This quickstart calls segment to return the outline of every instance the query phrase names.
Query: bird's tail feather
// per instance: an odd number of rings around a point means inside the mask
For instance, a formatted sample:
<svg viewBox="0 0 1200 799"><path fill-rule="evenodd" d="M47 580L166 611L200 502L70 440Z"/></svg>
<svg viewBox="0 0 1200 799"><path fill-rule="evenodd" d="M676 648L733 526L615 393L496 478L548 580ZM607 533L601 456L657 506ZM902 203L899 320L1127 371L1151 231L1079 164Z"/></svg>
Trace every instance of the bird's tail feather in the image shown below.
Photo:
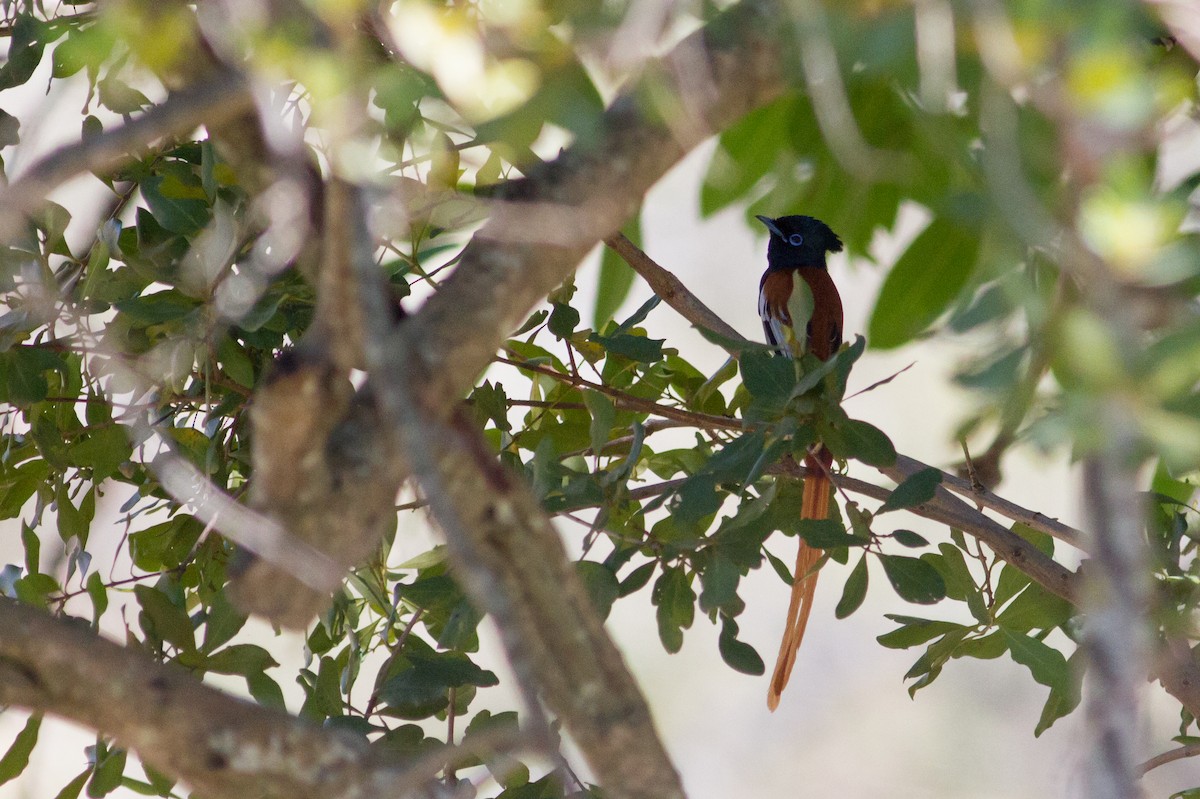
<svg viewBox="0 0 1200 799"><path fill-rule="evenodd" d="M811 611L818 575L814 569L823 554L822 550L809 546L800 539L785 629L768 693L768 708L774 712L779 703L781 695L789 680ZM828 465L815 463L811 456L808 460L809 473L804 480L801 518L806 519L826 519L829 514L831 484L826 471Z"/></svg>

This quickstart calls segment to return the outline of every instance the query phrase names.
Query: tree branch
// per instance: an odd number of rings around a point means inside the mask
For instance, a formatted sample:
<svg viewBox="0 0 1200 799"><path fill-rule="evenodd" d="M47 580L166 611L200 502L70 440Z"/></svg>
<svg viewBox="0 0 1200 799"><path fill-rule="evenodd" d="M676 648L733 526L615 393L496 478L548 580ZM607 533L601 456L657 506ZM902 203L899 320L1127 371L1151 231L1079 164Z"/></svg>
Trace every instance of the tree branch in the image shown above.
<svg viewBox="0 0 1200 799"><path fill-rule="evenodd" d="M199 795L237 799L248 796L341 799L387 795L399 797L426 785L448 757L419 769L401 769L358 737L305 722L281 711L240 700L207 686L182 669L157 663L136 649L123 647L95 635L86 624L67 618L54 618L33 607L0 597L0 705L13 705L50 712L113 736L121 746L133 749L147 764L184 781Z"/></svg>
<svg viewBox="0 0 1200 799"><path fill-rule="evenodd" d="M751 111L783 94L786 84L781 65L787 62L775 20L776 6L761 0L746 0L679 43L669 56L650 66L638 82L623 92L599 120L593 143L578 143L554 161L533 169L528 179L507 186L491 218L467 247L455 272L396 336L405 339L416 360L410 366L421 401L435 409L463 395L503 341L541 300L567 277L596 242L618 230L639 205L646 191L692 147ZM664 121L674 109L663 109L654 102L662 97L676 97L696 122L681 132ZM697 64L705 81L697 82Z"/></svg>
<svg viewBox="0 0 1200 799"><path fill-rule="evenodd" d="M598 122L595 136L566 150L557 160L533 168L527 178L506 185L500 197L491 204L492 217L467 246L453 274L416 314L376 343L387 354L387 369L403 368L418 402L430 413L444 420L491 360L501 343L548 293L572 272L595 243L619 229L641 202L646 191L692 147L753 109L781 95L787 84L780 65L786 62L774 17L776 7L765 0L745 0L678 44L671 54L649 66L638 81L620 94ZM401 453L388 450L394 435L375 417L373 396L383 391L372 373L340 430L330 435L340 451L353 452L358 463L369 464L373 482L387 482L393 492L404 470ZM314 528L339 529L344 523L344 490L355 482L347 479L332 487L326 503L314 503L310 520ZM664 121L680 108L662 108L661 99L669 97L683 106L694 121L682 131ZM404 364L394 363L397 352L408 353Z"/></svg>
<svg viewBox="0 0 1200 799"><path fill-rule="evenodd" d="M1145 761L1139 768L1141 773L1144 774L1163 765L1182 759L1200 756L1200 744L1193 743L1176 748L1160 754Z"/></svg>
<svg viewBox="0 0 1200 799"><path fill-rule="evenodd" d="M672 273L659 265L624 235L619 233L606 239L605 244L619 255L647 283L654 293L694 325L712 331L733 342L751 343L700 300ZM727 351L736 356L740 350L728 345Z"/></svg>
<svg viewBox="0 0 1200 799"><path fill-rule="evenodd" d="M385 417L394 424L399 442L445 534L454 575L477 607L494 618L530 711L538 713L540 696L573 736L608 796L624 799L667 799L684 796L680 779L658 737L645 699L596 613L551 522L524 481L500 465L490 447L460 412L449 425L422 407L402 366L410 357L401 350L385 371L373 372L387 390L381 394Z"/></svg>

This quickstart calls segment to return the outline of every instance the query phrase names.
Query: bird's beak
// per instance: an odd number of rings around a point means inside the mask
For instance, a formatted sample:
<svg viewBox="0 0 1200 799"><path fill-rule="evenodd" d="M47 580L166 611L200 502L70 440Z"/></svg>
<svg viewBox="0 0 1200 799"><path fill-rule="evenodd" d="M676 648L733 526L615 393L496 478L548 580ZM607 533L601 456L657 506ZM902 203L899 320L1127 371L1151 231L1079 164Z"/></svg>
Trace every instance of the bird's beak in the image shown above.
<svg viewBox="0 0 1200 799"><path fill-rule="evenodd" d="M756 215L757 219L764 224L771 233L783 239L783 235L773 219L763 215Z"/></svg>

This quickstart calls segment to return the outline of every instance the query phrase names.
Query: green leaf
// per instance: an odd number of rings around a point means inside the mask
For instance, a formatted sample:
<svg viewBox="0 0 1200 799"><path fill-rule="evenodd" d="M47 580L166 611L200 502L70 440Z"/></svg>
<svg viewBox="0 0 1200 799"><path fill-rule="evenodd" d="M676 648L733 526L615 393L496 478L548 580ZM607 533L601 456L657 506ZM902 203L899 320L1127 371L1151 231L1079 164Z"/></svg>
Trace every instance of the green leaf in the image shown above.
<svg viewBox="0 0 1200 799"><path fill-rule="evenodd" d="M736 671L753 676L762 675L765 671L765 665L761 657L751 645L737 639L739 628L734 619L722 615L722 626L718 641L718 649L723 660Z"/></svg>
<svg viewBox="0 0 1200 799"><path fill-rule="evenodd" d="M729 351L740 353L753 352L771 356L777 353L777 348L768 344L740 338L731 338L704 327L697 325L694 329L709 342Z"/></svg>
<svg viewBox="0 0 1200 799"><path fill-rule="evenodd" d="M248 689L252 697L259 703L265 706L281 709L285 709L285 702L281 688L273 679L264 673L260 672L247 675L246 680Z"/></svg>
<svg viewBox="0 0 1200 799"><path fill-rule="evenodd" d="M591 416L589 431L590 444L593 454L599 455L607 443L616 420L616 409L611 399L599 392L592 390L583 390L583 396L584 402Z"/></svg>
<svg viewBox="0 0 1200 799"><path fill-rule="evenodd" d="M1200 787L1193 787L1195 788L1188 789L1171 794L1171 796L1167 799L1200 799Z"/></svg>
<svg viewBox="0 0 1200 799"><path fill-rule="evenodd" d="M471 650L477 648L477 630L482 617L478 610L468 601L464 598L452 609L440 633L437 637L437 643L441 648L454 650Z"/></svg>
<svg viewBox="0 0 1200 799"><path fill-rule="evenodd" d="M763 457L763 453L766 442L765 434L760 430L754 430L743 434L736 439L724 445L702 466L698 473L710 476L718 483L730 482L745 485L753 482L757 475L755 467Z"/></svg>
<svg viewBox="0 0 1200 799"><path fill-rule="evenodd" d="M132 453L132 446L125 427L114 424L88 430L86 437L71 446L67 451L67 458L72 466L91 469L92 482L99 484L116 473L121 464L129 460Z"/></svg>
<svg viewBox="0 0 1200 799"><path fill-rule="evenodd" d="M967 596L977 595L980 590L967 564L962 550L953 544L944 542L937 546L942 559L940 572L943 576L946 586L947 595L954 599L961 601L967 601Z"/></svg>
<svg viewBox="0 0 1200 799"><path fill-rule="evenodd" d="M544 309L540 309L532 314L520 328L513 332L513 336L519 336L539 326L547 319L550 312Z"/></svg>
<svg viewBox="0 0 1200 799"><path fill-rule="evenodd" d="M756 400L770 407L782 406L790 397L797 380L794 362L790 359L776 356L767 352L754 351L742 353L739 362L745 387Z"/></svg>
<svg viewBox="0 0 1200 799"><path fill-rule="evenodd" d="M588 340L601 346L610 353L622 356L634 361L645 363L655 363L662 360L664 339L654 339L643 336L622 333L617 335L607 336L593 333L588 336Z"/></svg>
<svg viewBox="0 0 1200 799"><path fill-rule="evenodd" d="M58 530L61 539L66 542L76 538L82 546L86 544L91 521L91 517L83 508L87 507L82 502L79 509L71 503L65 483L58 493L56 500L56 506Z"/></svg>
<svg viewBox="0 0 1200 799"><path fill-rule="evenodd" d="M226 592L222 591L215 594L205 616L205 629L203 643L201 650L206 653L211 653L229 641L240 631L247 621L247 616L235 608L228 598Z"/></svg>
<svg viewBox="0 0 1200 799"><path fill-rule="evenodd" d="M920 559L911 557L882 554L878 556L884 567L885 573L899 596L907 601L919 604L934 604L946 597L946 587L942 577L933 566Z"/></svg>
<svg viewBox="0 0 1200 799"><path fill-rule="evenodd" d="M87 795L93 799L104 796L120 787L126 764L127 756L126 749L113 749L98 762L87 786Z"/></svg>
<svg viewBox="0 0 1200 799"><path fill-rule="evenodd" d="M1053 556L1055 548L1054 538L1046 533L1035 529L1021 522L1015 522L1011 528L1011 531L1033 544L1041 553L1049 557Z"/></svg>
<svg viewBox="0 0 1200 799"><path fill-rule="evenodd" d="M793 584L794 580L790 570L784 562L767 550L762 551L773 570L783 583L789 586Z"/></svg>
<svg viewBox="0 0 1200 799"><path fill-rule="evenodd" d="M658 565L658 561L651 561L634 569L620 584L619 596L623 598L636 592L646 585L649 581Z"/></svg>
<svg viewBox="0 0 1200 799"><path fill-rule="evenodd" d="M516 712L508 711L494 714L486 709L477 713L465 729L464 740L469 747L479 736L483 736L483 750L487 753L484 758L485 765L496 780L507 789L519 788L529 783L530 775L529 768L509 754L496 752L494 747L487 745L488 735L519 735L520 731Z"/></svg>
<svg viewBox="0 0 1200 799"><path fill-rule="evenodd" d="M547 72L539 89L526 103L509 112L475 126L477 139L481 142L502 142L510 146L506 150L523 150L529 147L538 136L546 122L552 122L572 132L581 146L593 145L602 127L598 121L604 107L602 98L583 65L575 60L561 59L553 70Z"/></svg>
<svg viewBox="0 0 1200 799"><path fill-rule="evenodd" d="M1015 662L1028 668L1036 682L1060 691L1068 689L1070 681L1070 672L1066 660L1060 652L1044 643L1027 635L1002 629L1012 657Z"/></svg>
<svg viewBox="0 0 1200 799"><path fill-rule="evenodd" d="M896 459L896 451L888 436L876 427L866 422L855 420L847 420L833 427L822 425L820 431L821 438L835 456L856 459L868 465L878 467L887 467L893 465Z"/></svg>
<svg viewBox="0 0 1200 799"><path fill-rule="evenodd" d="M56 47L52 55L53 65L52 76L56 78L69 77L88 67L95 69L110 55L114 42L113 27L102 23L81 28L72 26L63 42Z"/></svg>
<svg viewBox="0 0 1200 799"><path fill-rule="evenodd" d="M335 659L328 656L322 656L319 662L318 671L299 713L303 717L322 721L328 717L342 715L343 706L340 689L340 669ZM443 698L439 707L444 707L447 701Z"/></svg>
<svg viewBox="0 0 1200 799"><path fill-rule="evenodd" d="M1065 686L1052 687L1045 703L1034 731L1035 737L1039 737L1041 733L1050 728L1056 720L1069 714L1078 706L1081 700L1081 684L1083 677L1083 672L1074 661L1081 656L1078 649L1067 662L1069 680Z"/></svg>
<svg viewBox="0 0 1200 799"><path fill-rule="evenodd" d="M153 794L162 797L169 797L176 782L160 772L149 766L142 764L142 767L146 775L148 782L148 787L152 790Z"/></svg>
<svg viewBox="0 0 1200 799"><path fill-rule="evenodd" d="M131 534L129 541L130 554L137 566L145 571L151 572L179 566L187 556L203 531L203 526L192 516L180 514L169 521Z"/></svg>
<svg viewBox="0 0 1200 799"><path fill-rule="evenodd" d="M0 353L0 402L7 402L23 408L45 400L50 387L44 372L51 371L65 372L65 364L60 357L53 353L39 348L26 346L17 346Z"/></svg>
<svg viewBox="0 0 1200 799"><path fill-rule="evenodd" d="M687 479L678 490L678 501L673 510L672 516L681 530L703 532L697 529L702 521L710 517L720 509L723 497L717 490L717 478L711 474L699 473Z"/></svg>
<svg viewBox="0 0 1200 799"><path fill-rule="evenodd" d="M1068 622L1073 614L1073 606L1062 598L1050 593L1035 583L1030 583L1004 610L996 619L996 623L1005 629L1016 632L1027 632L1033 629L1053 629Z"/></svg>
<svg viewBox="0 0 1200 799"><path fill-rule="evenodd" d="M22 521L21 526L21 542L25 557L26 575L35 575L40 573L40 539L35 529L26 522Z"/></svg>
<svg viewBox="0 0 1200 799"><path fill-rule="evenodd" d="M0 67L0 91L25 84L33 74L40 63L44 48L41 36L44 24L29 14L20 14L16 19L12 27L11 37L6 60Z"/></svg>
<svg viewBox="0 0 1200 799"><path fill-rule="evenodd" d="M980 240L979 232L957 224L944 218L937 218L916 238L890 271L879 293L869 325L868 339L876 349L891 349L907 343L936 321L967 283L978 259Z"/></svg>
<svg viewBox="0 0 1200 799"><path fill-rule="evenodd" d="M37 490L45 484L50 472L50 466L44 459L30 460L15 469L7 470L0 479L0 519L15 518L20 515L23 506Z"/></svg>
<svg viewBox="0 0 1200 799"><path fill-rule="evenodd" d="M737 599L737 589L740 579L740 574L736 565L728 558L717 552L700 575L702 589L699 599L699 606L703 612L708 613L726 606Z"/></svg>
<svg viewBox="0 0 1200 799"><path fill-rule="evenodd" d="M953 656L957 658L969 657L979 659L996 659L1008 651L1007 643L1000 630L996 630L986 635L965 640L955 649Z"/></svg>
<svg viewBox="0 0 1200 799"><path fill-rule="evenodd" d="M617 326L610 334L614 336L627 333L640 324L648 317L649 313L657 307L661 302L661 298L655 295L642 304L635 312Z"/></svg>
<svg viewBox="0 0 1200 799"><path fill-rule="evenodd" d="M831 549L839 547L862 546L870 543L869 539L863 538L847 533L840 522L832 519L803 519L798 522L797 533L808 545L820 549Z"/></svg>
<svg viewBox="0 0 1200 799"><path fill-rule="evenodd" d="M47 574L28 574L13 585L18 599L23 602L45 608L48 604L50 594L60 593L62 589L54 578Z"/></svg>
<svg viewBox="0 0 1200 799"><path fill-rule="evenodd" d="M88 767L60 790L54 799L77 799L84 786L92 774L92 768Z"/></svg>
<svg viewBox="0 0 1200 799"><path fill-rule="evenodd" d="M931 467L917 472L908 477L896 487L876 512L876 516L892 510L913 508L932 499L941 481L941 470Z"/></svg>
<svg viewBox="0 0 1200 799"><path fill-rule="evenodd" d="M261 647L253 644L234 644L209 655L204 662L204 669L213 672L247 677L278 665L269 652Z"/></svg>
<svg viewBox="0 0 1200 799"><path fill-rule="evenodd" d="M910 696L914 696L917 691L931 684L940 674L945 664L955 653L970 630L965 626L949 631L930 644L905 675L905 679L912 679L916 680L908 689Z"/></svg>
<svg viewBox="0 0 1200 799"><path fill-rule="evenodd" d="M507 396L503 385L489 381L484 381L472 391L470 398L470 404L481 426L488 420L492 421L496 428L503 431L511 430L511 424L507 417L508 405Z"/></svg>
<svg viewBox="0 0 1200 799"><path fill-rule="evenodd" d="M597 330L602 330L607 322L610 321L628 296L637 275L616 251L606 246L602 251L601 262L597 279L596 300L592 327ZM634 216L621 232L635 244L640 245L641 235L640 214Z"/></svg>
<svg viewBox="0 0 1200 799"><path fill-rule="evenodd" d="M673 566L665 568L655 585L652 594L652 601L657 607L656 615L660 638L666 651L673 654L681 649L683 641L683 629L689 629L694 619L695 604L696 598L686 575L681 568Z"/></svg>
<svg viewBox="0 0 1200 799"><path fill-rule="evenodd" d="M145 633L170 643L182 651L196 651L194 631L191 620L184 610L172 603L165 593L147 585L139 585L134 587L135 596L142 610L141 625Z"/></svg>
<svg viewBox="0 0 1200 799"><path fill-rule="evenodd" d="M268 292L249 310L238 319L237 326L243 333L252 333L260 329L274 318L285 298L282 293Z"/></svg>
<svg viewBox="0 0 1200 799"><path fill-rule="evenodd" d="M42 718L41 714L34 714L29 716L24 726L0 761L0 786L20 775L26 769L32 751L37 742Z"/></svg>
<svg viewBox="0 0 1200 799"><path fill-rule="evenodd" d="M614 573L602 564L591 561L578 561L575 565L576 572L582 581L594 608L602 620L607 619L613 604L620 594L620 587Z"/></svg>
<svg viewBox="0 0 1200 799"><path fill-rule="evenodd" d="M408 719L420 719L432 715L448 705L448 692L450 688L472 685L479 687L497 686L498 680L494 673L482 669L463 655L447 654L410 656L410 666L385 682L379 692L380 697L397 716Z"/></svg>
<svg viewBox="0 0 1200 799"><path fill-rule="evenodd" d="M209 217L209 205L198 177L194 179L194 186L185 183L175 174L148 177L141 183L141 192L157 223L170 232L187 235L197 232L205 225Z"/></svg>
<svg viewBox="0 0 1200 799"><path fill-rule="evenodd" d="M132 115L151 103L143 93L118 78L111 72L97 83L98 95L100 104L117 114L126 115Z"/></svg>
<svg viewBox="0 0 1200 799"><path fill-rule="evenodd" d="M867 556L865 552L849 575L844 586L842 595L835 609L835 617L839 619L846 618L857 610L864 600L867 592L869 575L867 564Z"/></svg>
<svg viewBox="0 0 1200 799"><path fill-rule="evenodd" d="M184 319L201 308L201 303L194 298L189 297L174 289L168 289L113 303L117 309L142 325L152 325Z"/></svg>
<svg viewBox="0 0 1200 799"><path fill-rule="evenodd" d="M563 339L570 337L580 322L580 312L566 303L556 302L552 307L547 326L550 332L558 338Z"/></svg>
<svg viewBox="0 0 1200 799"><path fill-rule="evenodd" d="M99 572L94 571L87 577L86 589L93 607L93 626L98 625L100 618L108 607L107 591Z"/></svg>
<svg viewBox="0 0 1200 799"><path fill-rule="evenodd" d="M246 388L253 388L255 380L254 366L250 358L242 347L227 335L222 337L217 348L217 356L221 367L227 376L234 382Z"/></svg>
<svg viewBox="0 0 1200 799"><path fill-rule="evenodd" d="M803 362L807 368L796 383L791 392L791 398L799 397L811 391L823 382L832 372L846 370L847 374L849 367L853 363L865 348L865 341L861 336L857 336L854 343L847 349L838 351L834 356L825 361L816 361L814 366L810 364L815 358L806 358Z"/></svg>
<svg viewBox="0 0 1200 799"><path fill-rule="evenodd" d="M460 175L460 153L446 133L439 131L430 149L430 168L427 179L428 186L435 188L455 189Z"/></svg>
<svg viewBox="0 0 1200 799"><path fill-rule="evenodd" d="M896 529L891 535L896 542L903 546L911 548L918 548L928 546L929 542L925 538L914 532L906 529Z"/></svg>
<svg viewBox="0 0 1200 799"><path fill-rule="evenodd" d="M15 145L19 143L19 134L20 122L18 118L0 109L0 148Z"/></svg>
<svg viewBox="0 0 1200 799"><path fill-rule="evenodd" d="M877 637L877 641L886 648L905 649L921 644L952 631L965 629L962 625L946 621L924 619L893 614L885 614L886 618L901 624L897 629Z"/></svg>

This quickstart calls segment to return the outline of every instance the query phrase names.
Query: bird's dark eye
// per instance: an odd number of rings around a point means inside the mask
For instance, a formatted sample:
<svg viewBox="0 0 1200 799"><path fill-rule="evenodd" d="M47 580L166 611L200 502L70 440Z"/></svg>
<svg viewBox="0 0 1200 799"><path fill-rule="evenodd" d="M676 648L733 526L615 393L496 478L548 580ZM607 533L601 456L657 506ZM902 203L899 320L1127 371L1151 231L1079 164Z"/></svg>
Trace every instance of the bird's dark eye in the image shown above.
<svg viewBox="0 0 1200 799"><path fill-rule="evenodd" d="M795 233L788 236L787 240L790 245L795 246L800 246L803 242L803 235Z"/></svg>

